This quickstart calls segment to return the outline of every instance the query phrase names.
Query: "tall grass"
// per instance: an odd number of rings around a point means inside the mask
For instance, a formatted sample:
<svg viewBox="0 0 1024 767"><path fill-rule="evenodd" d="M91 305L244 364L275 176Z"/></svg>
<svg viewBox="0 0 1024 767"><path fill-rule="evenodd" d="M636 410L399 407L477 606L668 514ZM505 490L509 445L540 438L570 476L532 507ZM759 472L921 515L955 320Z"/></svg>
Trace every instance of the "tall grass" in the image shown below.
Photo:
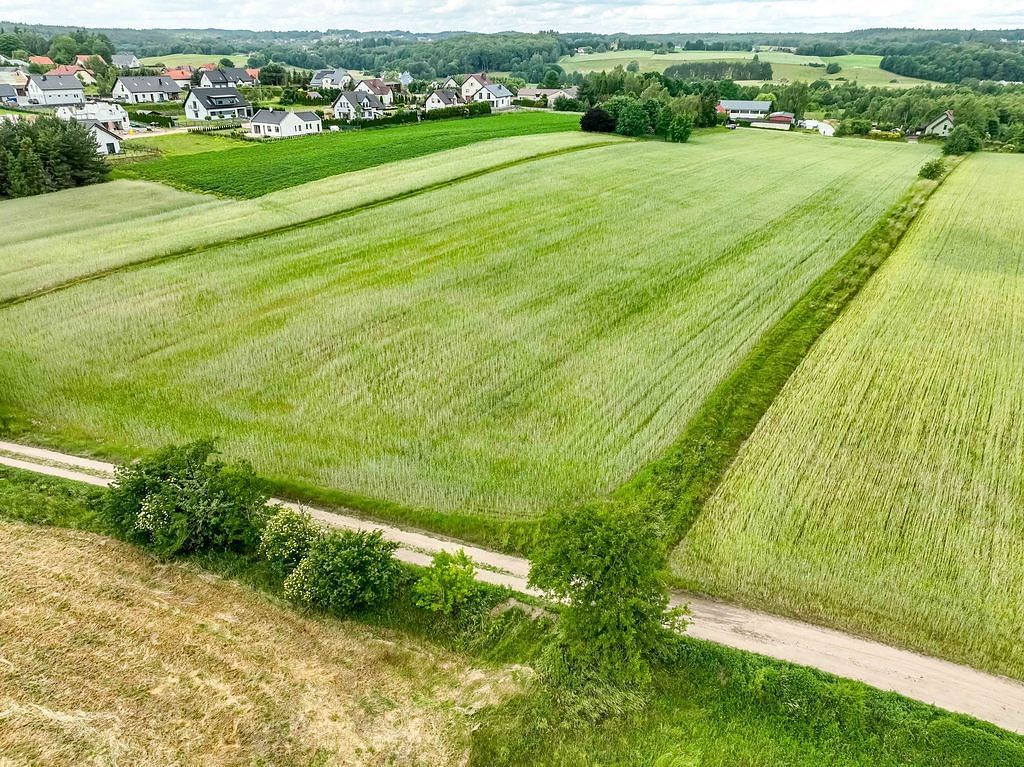
<svg viewBox="0 0 1024 767"><path fill-rule="evenodd" d="M227 454L251 459L265 474L411 507L514 519L607 492L669 446L709 391L736 366L755 342L899 197L930 149L861 142L836 142L749 133L710 138L682 147L648 143L614 146L523 165L339 220L278 234L103 279L0 311L0 333L13 342L0 351L0 399L13 417L56 439L89 441L112 453L209 434L220 435Z"/></svg>
<svg viewBox="0 0 1024 767"><path fill-rule="evenodd" d="M936 193L900 247L843 317L823 336L764 417L675 557L674 568L695 588L872 635L1024 679L1024 493L1024 387L1024 217L1024 159L986 154L963 163Z"/></svg>

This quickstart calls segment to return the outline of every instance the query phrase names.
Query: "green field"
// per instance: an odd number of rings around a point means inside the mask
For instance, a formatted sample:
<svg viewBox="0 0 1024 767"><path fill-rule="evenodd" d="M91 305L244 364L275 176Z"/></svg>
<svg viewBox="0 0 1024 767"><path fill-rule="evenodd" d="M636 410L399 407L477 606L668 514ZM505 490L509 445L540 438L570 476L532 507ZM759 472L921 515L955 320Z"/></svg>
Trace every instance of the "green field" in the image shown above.
<svg viewBox="0 0 1024 767"><path fill-rule="evenodd" d="M259 145L243 141L234 138L206 133L170 133L160 135L130 140L130 145L158 151L162 157L170 157L197 154L231 149L252 148Z"/></svg>
<svg viewBox="0 0 1024 767"><path fill-rule="evenodd" d="M821 338L764 417L673 560L676 573L696 589L878 637L1024 679L1024 448L1024 397L1020 383L1024 362L1024 239L1024 157L986 154L970 158L939 189L894 255L840 320Z"/></svg>
<svg viewBox="0 0 1024 767"><path fill-rule="evenodd" d="M578 130L580 117L571 114L528 112L461 120L442 120L413 125L323 134L241 147L211 155L172 157L123 167L119 172L124 176L157 181L181 188L241 198L250 198L318 179L493 139L523 135Z"/></svg>
<svg viewBox="0 0 1024 767"><path fill-rule="evenodd" d="M156 56L145 57L140 60L144 66L153 66L161 64L169 68L188 66L196 67L210 63L217 63L224 57L231 59L236 67L245 67L248 56L246 53L223 54L171 54Z"/></svg>
<svg viewBox="0 0 1024 767"><path fill-rule="evenodd" d="M11 340L0 352L0 403L42 438L118 454L207 434L219 435L228 454L249 458L267 475L445 513L520 518L609 491L671 444L708 391L732 369L762 333L900 197L931 148L749 132L703 135L684 147L654 142L628 143L532 162L360 213L112 276L0 310L0 333ZM572 198L572 214L555 202Z"/></svg>
<svg viewBox="0 0 1024 767"><path fill-rule="evenodd" d="M370 205L397 195L406 195L469 175L485 173L515 163L552 153L568 152L621 140L607 135L574 131L493 140L477 144L473 152L454 149L303 184L254 199L240 201L178 191L152 182L123 180L41 196L0 202L0 213L39 222L6 235L4 257L0 262L0 303L130 262L138 262L241 238ZM62 216L51 216L54 202L63 205ZM216 144L219 139L202 137Z"/></svg>
<svg viewBox="0 0 1024 767"><path fill-rule="evenodd" d="M897 75L880 69L881 56L856 55L822 58L814 56L800 56L786 52L758 52L759 59L772 64L774 81L813 81L819 79L834 81L856 81L862 86L905 87L922 84L927 81ZM628 50L563 57L558 62L565 70L582 72L609 71L617 66L625 67L632 61L637 61L642 72L663 72L669 67L680 62L703 61L750 60L755 54L750 51L685 51L655 55L652 51ZM823 67L812 67L810 63L825 64L835 61L843 69L834 75L827 75Z"/></svg>

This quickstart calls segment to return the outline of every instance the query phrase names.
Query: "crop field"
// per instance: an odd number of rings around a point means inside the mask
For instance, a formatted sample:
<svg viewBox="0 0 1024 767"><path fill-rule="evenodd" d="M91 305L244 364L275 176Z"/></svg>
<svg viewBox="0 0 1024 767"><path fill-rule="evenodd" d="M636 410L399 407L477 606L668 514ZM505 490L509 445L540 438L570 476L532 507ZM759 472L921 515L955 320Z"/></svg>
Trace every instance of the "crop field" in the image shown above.
<svg viewBox="0 0 1024 767"><path fill-rule="evenodd" d="M901 76L879 69L882 56L854 55L831 57L801 56L786 52L758 52L759 59L772 64L774 81L813 81L819 79L856 81L862 86L897 87L909 87L927 82L914 78ZM626 67L631 61L636 61L642 72L664 72L668 67L683 62L704 61L749 60L756 54L750 51L679 51L669 54L657 54L644 50L627 50L562 57L558 63L567 71L593 72L611 70L618 66ZM841 72L828 76L823 68L810 64L827 64L834 61L842 67Z"/></svg>
<svg viewBox="0 0 1024 767"><path fill-rule="evenodd" d="M170 68L185 66L191 66L195 67L210 63L217 63L223 58L230 58L237 67L245 67L248 54L244 53L224 54L172 54L146 57L141 59L143 66L154 66L158 64L162 64Z"/></svg>
<svg viewBox="0 0 1024 767"><path fill-rule="evenodd" d="M579 130L579 116L574 114L530 112L456 120L443 120L413 125L322 134L236 148L211 155L173 157L127 166L119 171L122 175L161 182L180 188L239 198L250 198L318 179L493 139L532 134Z"/></svg>
<svg viewBox="0 0 1024 767"><path fill-rule="evenodd" d="M226 453L250 459L265 474L418 508L516 519L605 492L624 480L671 443L707 392L726 375L769 325L857 240L905 189L931 148L741 131L696 137L688 146L631 142L530 162L362 212L118 274L1 309L0 403L10 416L51 441L88 445L113 455L202 435L218 435Z"/></svg>
<svg viewBox="0 0 1024 767"><path fill-rule="evenodd" d="M1024 679L1024 419L1021 373L1024 364L1024 157L986 154L972 157L957 169L930 201L902 244L850 308L819 341L766 414L674 558L674 571L696 589L879 637Z"/></svg>
<svg viewBox="0 0 1024 767"><path fill-rule="evenodd" d="M510 163L525 162L549 153L567 152L620 140L614 137L577 131L498 139L479 144L476 151L450 150L311 182L250 200L237 201L178 191L152 182L123 180L22 199L0 201L0 213L38 222L35 226L19 228L6 236L4 258L0 260L0 303L122 264L143 261L192 248L213 245L375 203L394 196L408 194L470 174L484 173ZM64 206L61 217L51 215L57 202Z"/></svg>

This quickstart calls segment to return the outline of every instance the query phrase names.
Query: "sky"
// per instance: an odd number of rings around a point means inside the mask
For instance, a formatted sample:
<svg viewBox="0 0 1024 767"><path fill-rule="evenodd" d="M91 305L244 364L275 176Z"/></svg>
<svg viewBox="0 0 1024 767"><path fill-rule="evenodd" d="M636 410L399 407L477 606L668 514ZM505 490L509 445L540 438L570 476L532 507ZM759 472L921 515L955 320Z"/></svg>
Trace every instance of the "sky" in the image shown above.
<svg viewBox="0 0 1024 767"><path fill-rule="evenodd" d="M554 29L565 32L585 31L607 33L798 31L806 32L839 31L870 27L1024 28L1024 0L777 0L581 0L575 3L568 0L409 0L305 0L300 3L265 0L84 0L71 4L40 3L36 0L0 0L0 18L21 22L107 27L238 28L266 30L352 28L364 31L392 29L432 32L457 29L485 32Z"/></svg>

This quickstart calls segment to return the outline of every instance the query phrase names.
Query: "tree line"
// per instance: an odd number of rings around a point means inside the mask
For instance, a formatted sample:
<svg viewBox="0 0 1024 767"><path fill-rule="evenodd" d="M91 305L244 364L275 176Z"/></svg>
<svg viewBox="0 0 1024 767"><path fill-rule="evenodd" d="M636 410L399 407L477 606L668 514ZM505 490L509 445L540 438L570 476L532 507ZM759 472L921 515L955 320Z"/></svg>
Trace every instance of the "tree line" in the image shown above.
<svg viewBox="0 0 1024 767"><path fill-rule="evenodd" d="M685 62L673 65L667 68L664 73L666 77L679 79L694 80L720 80L724 79L739 80L771 80L773 76L772 68L770 63L760 61L755 54L752 60L703 61Z"/></svg>
<svg viewBox="0 0 1024 767"><path fill-rule="evenodd" d="M0 121L0 197L22 197L100 182L106 178L109 168L107 164L97 153L96 144L90 131L78 122L42 116L35 120Z"/></svg>
<svg viewBox="0 0 1024 767"><path fill-rule="evenodd" d="M964 44L966 45L908 46L889 52L882 60L880 68L902 75L941 82L958 83L973 80L987 80L1017 82L1024 82L1024 46L996 46L980 44Z"/></svg>

